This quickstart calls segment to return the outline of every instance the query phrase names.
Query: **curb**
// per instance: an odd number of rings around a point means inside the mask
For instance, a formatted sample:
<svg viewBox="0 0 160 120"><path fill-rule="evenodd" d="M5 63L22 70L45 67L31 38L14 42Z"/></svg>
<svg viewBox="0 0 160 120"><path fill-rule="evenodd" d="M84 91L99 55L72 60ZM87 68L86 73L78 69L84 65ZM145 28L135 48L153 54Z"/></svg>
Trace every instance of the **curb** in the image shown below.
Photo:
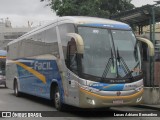
<svg viewBox="0 0 160 120"><path fill-rule="evenodd" d="M157 107L149 105L138 105L133 107L145 108L149 109L156 110L160 111L160 104L159 107Z"/></svg>

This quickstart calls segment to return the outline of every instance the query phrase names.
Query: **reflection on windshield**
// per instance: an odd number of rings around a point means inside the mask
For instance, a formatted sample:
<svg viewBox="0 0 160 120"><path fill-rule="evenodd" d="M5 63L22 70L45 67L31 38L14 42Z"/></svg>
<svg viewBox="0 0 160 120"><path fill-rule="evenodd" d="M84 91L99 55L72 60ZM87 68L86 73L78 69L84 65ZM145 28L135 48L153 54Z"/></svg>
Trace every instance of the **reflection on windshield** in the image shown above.
<svg viewBox="0 0 160 120"><path fill-rule="evenodd" d="M83 68L83 73L96 76L101 77L104 71L106 65L108 61L111 56L110 56L112 45L111 39L111 35L110 35L108 30L104 29L96 28L83 27L79 27L79 33L82 37L84 41L84 52L82 60ZM109 70L107 77L114 78L116 77L116 72L113 72Z"/></svg>
<svg viewBox="0 0 160 120"><path fill-rule="evenodd" d="M121 63L118 68L119 74L123 77L129 72L131 71L133 71L131 70L135 68L135 66L139 68L140 70L140 64L137 65L138 62L139 64L140 59L140 55L138 54L139 52L137 51L139 51L138 47L134 34L133 35L132 31L123 31L115 30L111 30L113 38L116 51L118 51L117 53L118 55L116 56L120 56L123 59L125 64L126 64L126 67L128 72L126 73L124 69L120 69L123 67ZM132 75L135 76L139 75L140 72L132 72Z"/></svg>
<svg viewBox="0 0 160 120"><path fill-rule="evenodd" d="M123 77L136 66L139 61L138 49L136 44L136 40L132 32L131 31L109 30L100 28L82 27L78 27L78 31L79 33L82 37L84 41L84 53L82 59L82 73L94 76L100 77L113 78L117 78L117 74L121 77ZM124 66L123 66L116 60L117 58L117 54L116 52L118 49L119 55L125 62L125 63L129 70L127 72L124 70ZM137 75L140 73L136 72L138 73L133 72L132 75ZM110 59L110 66L108 67L107 65L109 61ZM110 54L112 50L113 54ZM138 67L140 66L139 64Z"/></svg>
<svg viewBox="0 0 160 120"><path fill-rule="evenodd" d="M112 48L111 51L111 56L108 61L103 72L101 79L101 81L104 81L105 80L107 75L110 70L113 75L113 73L117 73L117 77L118 75L118 73L117 68L115 64L115 57L113 55Z"/></svg>

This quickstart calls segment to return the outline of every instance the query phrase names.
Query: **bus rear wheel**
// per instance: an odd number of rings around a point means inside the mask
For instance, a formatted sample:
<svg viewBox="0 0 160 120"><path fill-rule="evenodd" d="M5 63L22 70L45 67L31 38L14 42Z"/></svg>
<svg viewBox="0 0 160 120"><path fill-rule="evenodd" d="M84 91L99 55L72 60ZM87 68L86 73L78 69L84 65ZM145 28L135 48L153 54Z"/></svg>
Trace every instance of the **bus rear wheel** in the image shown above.
<svg viewBox="0 0 160 120"><path fill-rule="evenodd" d="M18 89L18 84L16 80L14 83L14 93L16 97L19 97L20 95L20 93Z"/></svg>
<svg viewBox="0 0 160 120"><path fill-rule="evenodd" d="M61 101L61 97L60 92L58 86L56 86L54 93L54 102L55 108L59 111L64 111L64 105Z"/></svg>

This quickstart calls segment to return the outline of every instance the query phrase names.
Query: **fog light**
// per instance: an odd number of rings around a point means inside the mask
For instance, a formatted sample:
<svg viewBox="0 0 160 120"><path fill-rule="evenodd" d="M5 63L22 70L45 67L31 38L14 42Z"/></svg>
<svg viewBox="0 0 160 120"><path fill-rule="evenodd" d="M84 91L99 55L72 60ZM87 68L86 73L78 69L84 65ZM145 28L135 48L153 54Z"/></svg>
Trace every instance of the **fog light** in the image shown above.
<svg viewBox="0 0 160 120"><path fill-rule="evenodd" d="M90 104L95 105L95 101L89 98L87 98L87 102Z"/></svg>

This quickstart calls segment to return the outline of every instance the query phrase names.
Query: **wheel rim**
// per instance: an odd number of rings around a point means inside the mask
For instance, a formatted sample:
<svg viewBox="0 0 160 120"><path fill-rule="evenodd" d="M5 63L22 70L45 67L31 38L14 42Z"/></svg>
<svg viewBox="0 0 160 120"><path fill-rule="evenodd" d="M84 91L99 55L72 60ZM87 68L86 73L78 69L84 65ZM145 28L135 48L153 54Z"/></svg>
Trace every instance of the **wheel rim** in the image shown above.
<svg viewBox="0 0 160 120"><path fill-rule="evenodd" d="M58 91L55 93L55 107L58 108L60 107L60 95Z"/></svg>

